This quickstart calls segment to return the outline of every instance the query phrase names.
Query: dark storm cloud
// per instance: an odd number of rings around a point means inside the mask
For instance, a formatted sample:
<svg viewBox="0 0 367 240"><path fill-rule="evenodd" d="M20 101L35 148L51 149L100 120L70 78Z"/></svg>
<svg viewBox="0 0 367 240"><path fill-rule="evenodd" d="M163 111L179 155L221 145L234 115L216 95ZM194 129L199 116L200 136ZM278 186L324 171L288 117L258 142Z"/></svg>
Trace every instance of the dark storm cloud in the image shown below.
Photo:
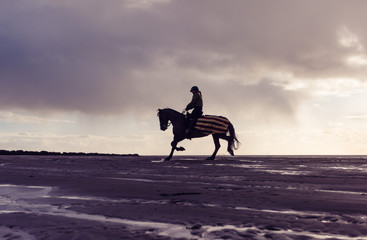
<svg viewBox="0 0 367 240"><path fill-rule="evenodd" d="M230 102L245 103L241 107L248 108L260 106L284 113L293 113L303 95L284 90L278 85L264 78L272 79L271 71L290 72L298 77L331 76L336 73L346 72L340 59L349 53L338 45L336 32L340 26L344 25L361 36L365 36L366 31L360 24L365 15L362 10L367 3L363 1L272 1L203 1L155 1L143 7L131 6L132 1L98 0L57 1L37 0L31 1L17 0L0 2L0 100L2 109L23 108L44 111L80 111L90 113L121 113L128 110L143 110L159 106L186 105L188 88L195 84L206 88L206 95L214 105L230 106ZM217 92L224 89L228 97L218 98Z"/></svg>

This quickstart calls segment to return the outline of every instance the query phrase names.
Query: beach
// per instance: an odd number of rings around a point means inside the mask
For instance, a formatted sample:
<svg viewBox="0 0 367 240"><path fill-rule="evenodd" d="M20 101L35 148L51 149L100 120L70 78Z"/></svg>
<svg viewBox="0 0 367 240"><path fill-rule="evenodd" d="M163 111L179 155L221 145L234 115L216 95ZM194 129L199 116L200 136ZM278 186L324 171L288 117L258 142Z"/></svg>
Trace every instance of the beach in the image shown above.
<svg viewBox="0 0 367 240"><path fill-rule="evenodd" d="M0 239L155 239L367 239L367 156L218 156L215 161L203 160L208 156L174 156L170 162L164 162L162 156L24 156L0 156Z"/></svg>

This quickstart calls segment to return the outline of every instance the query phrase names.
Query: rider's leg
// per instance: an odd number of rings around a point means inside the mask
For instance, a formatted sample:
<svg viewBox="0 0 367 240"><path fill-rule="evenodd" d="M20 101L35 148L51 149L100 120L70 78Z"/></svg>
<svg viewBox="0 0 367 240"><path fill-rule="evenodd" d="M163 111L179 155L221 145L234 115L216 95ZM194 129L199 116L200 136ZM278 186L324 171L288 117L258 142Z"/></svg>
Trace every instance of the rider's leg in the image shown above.
<svg viewBox="0 0 367 240"><path fill-rule="evenodd" d="M198 118L201 117L203 112L202 111L202 107L195 107L189 119L188 126L188 128L186 130L186 134L190 134L192 131L196 123Z"/></svg>

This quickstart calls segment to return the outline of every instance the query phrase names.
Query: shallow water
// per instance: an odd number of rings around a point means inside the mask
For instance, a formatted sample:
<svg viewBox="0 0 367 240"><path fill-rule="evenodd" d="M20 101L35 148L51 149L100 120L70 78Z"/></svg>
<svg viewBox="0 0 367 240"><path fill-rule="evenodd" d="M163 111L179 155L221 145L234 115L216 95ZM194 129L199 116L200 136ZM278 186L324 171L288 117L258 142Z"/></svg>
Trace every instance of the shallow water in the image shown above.
<svg viewBox="0 0 367 240"><path fill-rule="evenodd" d="M144 221L137 221L126 219L108 217L101 215L93 215L69 210L68 206L58 207L47 204L35 204L27 202L27 199L44 198L53 198L84 201L123 203L146 204L169 204L169 201L146 201L142 199L117 199L100 198L84 196L52 196L52 188L48 187L34 186L6 185L0 185L0 214L13 213L18 212L54 216L60 216L77 219L125 225L133 231L139 229L150 229L149 235L165 236L174 238L197 239L212 239L229 230L245 233L247 232L254 233L255 231L257 237L263 237L268 234L276 232L277 235L301 236L317 239L337 238L344 239L367 239L367 237L360 236L358 237L351 237L346 235L317 233L305 231L296 231L288 229L261 229L255 226L248 227L244 226L227 225L223 226L215 226L205 225L200 227L201 236L199 237L192 234L189 226L169 223ZM280 214L318 218L324 222L326 221L321 219L340 218L338 215L328 216L328 213L302 212L303 211L285 210L257 209L244 207L235 207L236 210L262 212L270 214ZM21 239L32 240L37 238L24 231L17 229L12 229L2 226L0 229L0 235L7 239L14 239L19 238ZM207 207L222 209L227 207L213 204L206 204Z"/></svg>
<svg viewBox="0 0 367 240"><path fill-rule="evenodd" d="M36 240L36 237L33 236L24 231L17 229L7 227L3 226L0 226L0 239L9 239L13 240L17 239L26 240Z"/></svg>
<svg viewBox="0 0 367 240"><path fill-rule="evenodd" d="M58 207L47 204L34 204L27 202L27 199L31 199L48 197L52 197L51 193L52 188L48 187L9 185L0 185L0 214L11 213L28 213L53 216L61 216L71 218L95 221L122 224L134 229L142 228L145 229L155 229L155 234L162 236L182 238L189 239L193 237L190 232L185 226L175 224L143 221L136 221L125 219L108 217L101 215L94 215L77 212L67 209L67 206L62 207L58 206ZM27 233L19 230L13 230L4 227L0 227L0 235L7 236L10 237L5 239L14 239L18 236L22 239L34 239L36 238ZM115 200L82 196L60 196L56 198L89 201L110 201L117 202ZM144 201L121 200L120 202L130 202L144 204ZM160 202L159 204L167 204L167 202L165 203ZM152 201L148 203L158 203Z"/></svg>

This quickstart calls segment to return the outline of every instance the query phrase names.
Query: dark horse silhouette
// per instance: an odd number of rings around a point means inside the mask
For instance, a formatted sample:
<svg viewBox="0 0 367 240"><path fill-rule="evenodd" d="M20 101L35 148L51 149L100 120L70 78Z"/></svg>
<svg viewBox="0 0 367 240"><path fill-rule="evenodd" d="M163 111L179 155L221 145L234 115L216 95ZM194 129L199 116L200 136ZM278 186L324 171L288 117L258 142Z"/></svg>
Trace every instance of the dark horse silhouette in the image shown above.
<svg viewBox="0 0 367 240"><path fill-rule="evenodd" d="M167 108L165 109L159 109L157 114L159 118L161 131L165 131L168 127L170 122L173 126L173 131L174 137L171 143L172 148L169 156L164 159L168 162L172 157L175 150L180 151L186 150L182 147L177 147L178 142L188 138L196 138L205 137L211 134L201 132L195 129L190 133L190 136L187 135L185 131L186 127L186 122L185 115L176 111L172 109ZM233 156L234 156L233 150L238 148L239 142L236 136L234 126L229 122L227 132L229 132L229 136L225 133L221 134L217 133L212 134L215 146L215 149L213 153L207 160L214 160L218 151L220 147L219 139L225 139L228 143L227 151Z"/></svg>

